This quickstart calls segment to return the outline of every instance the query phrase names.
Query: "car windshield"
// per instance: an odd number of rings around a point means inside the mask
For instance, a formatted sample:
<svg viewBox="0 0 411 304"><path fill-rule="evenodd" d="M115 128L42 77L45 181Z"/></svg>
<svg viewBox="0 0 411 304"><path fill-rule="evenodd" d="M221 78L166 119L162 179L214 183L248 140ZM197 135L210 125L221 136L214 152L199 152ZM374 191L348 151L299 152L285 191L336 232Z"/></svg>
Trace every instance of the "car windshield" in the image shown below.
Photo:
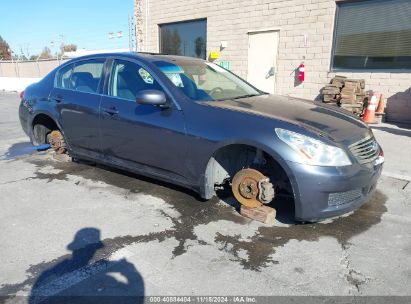
<svg viewBox="0 0 411 304"><path fill-rule="evenodd" d="M233 99L239 99L245 97L255 96L266 94L254 88L249 84L225 69L215 64L208 62L196 60L182 59L173 59L172 62L168 61L155 61L154 63L171 81L179 89L188 97L194 100L203 101L209 101Z"/></svg>

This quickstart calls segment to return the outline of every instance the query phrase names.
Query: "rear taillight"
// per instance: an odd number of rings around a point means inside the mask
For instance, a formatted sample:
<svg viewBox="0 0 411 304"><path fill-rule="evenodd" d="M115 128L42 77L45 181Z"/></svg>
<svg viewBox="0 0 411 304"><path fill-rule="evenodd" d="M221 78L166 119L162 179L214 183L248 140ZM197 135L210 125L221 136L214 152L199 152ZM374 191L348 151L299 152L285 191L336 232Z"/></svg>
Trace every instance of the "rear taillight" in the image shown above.
<svg viewBox="0 0 411 304"><path fill-rule="evenodd" d="M24 90L20 92L19 96L21 101L24 99L24 92L25 94Z"/></svg>

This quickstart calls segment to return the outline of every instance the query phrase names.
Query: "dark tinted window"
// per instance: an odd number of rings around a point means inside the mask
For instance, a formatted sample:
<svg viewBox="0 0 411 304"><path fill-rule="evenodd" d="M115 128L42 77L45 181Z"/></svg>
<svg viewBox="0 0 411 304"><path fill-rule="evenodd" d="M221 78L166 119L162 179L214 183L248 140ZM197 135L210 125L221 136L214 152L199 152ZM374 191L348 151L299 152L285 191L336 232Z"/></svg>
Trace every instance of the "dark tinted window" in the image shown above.
<svg viewBox="0 0 411 304"><path fill-rule="evenodd" d="M368 1L344 2L337 2L338 6L336 20L333 54L333 68L340 69L411 69L411 0L366 0Z"/></svg>
<svg viewBox="0 0 411 304"><path fill-rule="evenodd" d="M72 72L74 65L69 65L65 67L61 69L60 69L57 75L57 79L56 86L60 88L72 89L73 87L70 80Z"/></svg>
<svg viewBox="0 0 411 304"><path fill-rule="evenodd" d="M102 74L104 63L104 59L94 60L83 61L76 63L71 73L70 81L73 89L79 91L93 93L97 93Z"/></svg>
<svg viewBox="0 0 411 304"><path fill-rule="evenodd" d="M207 22L204 18L201 20L197 20L191 21L160 25L160 50L162 54L180 55L206 59Z"/></svg>
<svg viewBox="0 0 411 304"><path fill-rule="evenodd" d="M103 59L99 60L95 60L83 61L76 64L72 64L63 68L59 70L57 76L56 87L62 88L76 90L84 92L97 93L100 80L101 80L104 63Z"/></svg>
<svg viewBox="0 0 411 304"><path fill-rule="evenodd" d="M120 60L116 60L113 65L110 80L109 95L135 101L137 92L144 90L162 90L161 86L157 82L152 75L140 66L134 63Z"/></svg>

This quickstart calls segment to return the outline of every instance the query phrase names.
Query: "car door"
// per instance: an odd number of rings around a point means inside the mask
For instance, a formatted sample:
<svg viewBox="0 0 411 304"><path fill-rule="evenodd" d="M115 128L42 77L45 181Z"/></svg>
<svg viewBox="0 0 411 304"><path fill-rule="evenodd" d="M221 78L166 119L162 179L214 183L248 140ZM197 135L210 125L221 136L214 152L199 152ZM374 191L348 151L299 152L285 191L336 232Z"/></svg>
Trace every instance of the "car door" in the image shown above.
<svg viewBox="0 0 411 304"><path fill-rule="evenodd" d="M103 154L118 164L124 166L129 166L130 164L150 166L150 169L158 169L154 172L170 177L173 173L175 178L185 178L184 161L187 150L185 138L185 123L183 114L170 99L168 107L140 104L136 103L136 93L142 90L161 90L165 92L153 73L149 73L147 68L135 62L123 60L114 60L112 65L107 88L107 96L102 97L100 112L101 145Z"/></svg>
<svg viewBox="0 0 411 304"><path fill-rule="evenodd" d="M99 110L101 98L100 90L102 89L103 70L105 59L90 59L77 62L64 67L58 71L55 86L50 95L50 100L56 103L56 108L60 116L60 123L62 127L65 138L69 145L75 152L89 155L94 153L93 157L97 156L100 150L99 123Z"/></svg>

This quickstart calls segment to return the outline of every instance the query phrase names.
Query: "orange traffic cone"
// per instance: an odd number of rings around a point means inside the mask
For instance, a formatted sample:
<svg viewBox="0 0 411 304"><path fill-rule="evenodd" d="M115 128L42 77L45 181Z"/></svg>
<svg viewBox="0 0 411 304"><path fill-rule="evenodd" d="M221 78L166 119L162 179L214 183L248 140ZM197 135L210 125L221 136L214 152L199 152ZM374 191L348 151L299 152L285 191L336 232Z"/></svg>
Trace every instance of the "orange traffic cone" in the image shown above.
<svg viewBox="0 0 411 304"><path fill-rule="evenodd" d="M375 113L377 101L376 93L374 92L373 91L371 99L368 103L367 109L366 109L364 114L362 118L365 123L375 123Z"/></svg>
<svg viewBox="0 0 411 304"><path fill-rule="evenodd" d="M380 96L378 107L376 111L378 113L384 113L385 107L385 101L384 96L382 93Z"/></svg>
<svg viewBox="0 0 411 304"><path fill-rule="evenodd" d="M378 107L375 114L376 122L377 123L381 123L385 121L385 112L384 114L385 108L385 101L383 93L382 95L381 93L379 102Z"/></svg>

